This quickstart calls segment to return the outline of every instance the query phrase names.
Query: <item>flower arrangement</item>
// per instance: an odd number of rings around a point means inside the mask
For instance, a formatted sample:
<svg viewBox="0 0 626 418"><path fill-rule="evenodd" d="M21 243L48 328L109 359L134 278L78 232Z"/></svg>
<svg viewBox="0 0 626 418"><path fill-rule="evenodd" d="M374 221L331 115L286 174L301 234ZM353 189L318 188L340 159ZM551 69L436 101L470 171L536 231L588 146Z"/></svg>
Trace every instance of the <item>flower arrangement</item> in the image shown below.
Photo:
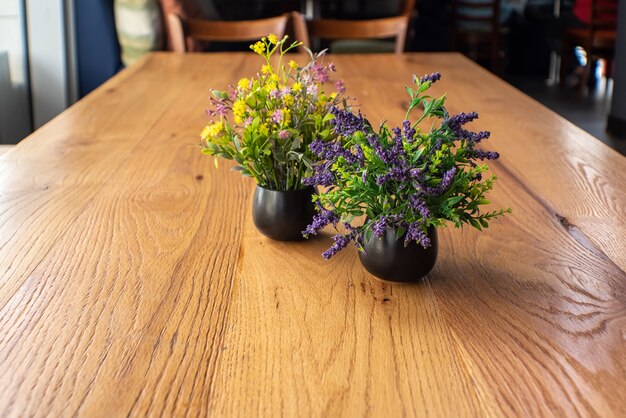
<svg viewBox="0 0 626 418"><path fill-rule="evenodd" d="M386 229L393 229L398 237L404 237L404 245L414 241L427 249L431 244L428 234L429 228L443 227L448 220L457 227L468 224L480 230L489 226L489 221L510 212L511 208L482 213L480 207L489 203L485 196L493 187L496 176L482 177L488 167L479 161L498 159L498 153L479 149L475 146L491 136L489 132L475 132L465 129L465 125L479 117L476 113L462 113L451 117L444 106L446 97L434 98L426 94L431 85L440 79L440 74L436 73L419 78L414 76L414 87L406 87L410 101L403 126L390 129L385 121L376 132L363 115L336 108L331 108L333 129L339 140L329 142L315 139L309 147L319 158L312 175L304 179L304 183L328 187L327 191L315 197L318 211L312 223L303 232L304 236L314 235L331 223L335 228L341 222L347 231L333 236L334 243L323 255L327 260L353 241L362 252L363 243L373 236L381 239ZM413 124L409 120L411 111L422 108L422 112ZM365 220L358 226L353 225L357 218ZM432 122L428 129L422 130L421 125Z"/></svg>
<svg viewBox="0 0 626 418"><path fill-rule="evenodd" d="M341 103L345 88L341 79L335 82L335 91L327 95L323 88L330 80L330 73L336 70L332 63L325 65L321 63L324 53L314 54L309 51L311 61L303 68L292 60L286 65L282 65L285 54L299 46L300 42L287 43L287 36L279 40L275 35L271 34L250 46L252 50L263 58L265 62L255 77L239 79L236 87L231 86L230 92L216 90L212 91L211 108L206 111L212 119L201 132L203 154L235 160L237 164L233 169L238 170L245 176L252 176L259 186L272 190L286 191L303 189L302 180L312 165L315 156L309 146L314 140L329 141L336 137L329 122L333 117L330 111ZM272 58L278 58L278 65L273 65Z"/></svg>

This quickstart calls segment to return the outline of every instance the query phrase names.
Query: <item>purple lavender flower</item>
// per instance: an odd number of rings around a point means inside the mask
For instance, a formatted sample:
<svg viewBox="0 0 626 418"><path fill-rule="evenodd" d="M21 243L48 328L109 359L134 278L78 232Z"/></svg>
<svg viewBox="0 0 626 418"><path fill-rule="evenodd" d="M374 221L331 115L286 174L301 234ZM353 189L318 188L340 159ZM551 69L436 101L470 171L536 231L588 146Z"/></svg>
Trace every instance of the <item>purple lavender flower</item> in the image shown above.
<svg viewBox="0 0 626 418"><path fill-rule="evenodd" d="M362 181L362 183L366 183L367 175L367 170L364 170L361 177Z"/></svg>
<svg viewBox="0 0 626 418"><path fill-rule="evenodd" d="M322 255L324 259L328 260L338 252L347 246L351 240L353 240L355 236L354 233L344 235L342 234L338 234L333 236L334 244L326 251Z"/></svg>
<svg viewBox="0 0 626 418"><path fill-rule="evenodd" d="M430 82L434 84L436 81L440 80L441 76L441 74L437 72L436 73L428 74L421 77L420 76L419 82L421 83Z"/></svg>
<svg viewBox="0 0 626 418"><path fill-rule="evenodd" d="M374 133L372 133L367 137L369 145L373 148L377 156L384 162L388 164L393 164L394 160L387 150L382 146L380 136Z"/></svg>
<svg viewBox="0 0 626 418"><path fill-rule="evenodd" d="M452 184L455 175L457 170L456 167L452 167L452 168L445 172L442 179L441 183L434 187L427 187L425 192L429 195L434 196L439 196L445 193L449 189Z"/></svg>
<svg viewBox="0 0 626 418"><path fill-rule="evenodd" d="M475 143L479 143L480 142L484 139L488 139L490 136L490 132L488 131L473 132L468 130L463 129L461 132L460 138L465 138Z"/></svg>
<svg viewBox="0 0 626 418"><path fill-rule="evenodd" d="M337 158L342 157L350 164L362 163L364 156L352 154L349 150L343 148L341 144L336 142L326 142L316 138L309 146L310 150L323 159L332 162L336 160Z"/></svg>
<svg viewBox="0 0 626 418"><path fill-rule="evenodd" d="M456 136L460 138L463 137L464 130L462 126L478 118L478 114L475 112L468 113L461 113L457 115L444 119L443 124L456 134Z"/></svg>
<svg viewBox="0 0 626 418"><path fill-rule="evenodd" d="M272 89L269 94L270 98L274 99L275 100L280 99L282 95L280 90L276 89Z"/></svg>
<svg viewBox="0 0 626 418"><path fill-rule="evenodd" d="M418 242L422 247L427 248L431 246L431 242L424 230L423 224L420 222L414 222L409 225L405 237L405 246L412 241Z"/></svg>
<svg viewBox="0 0 626 418"><path fill-rule="evenodd" d="M334 129L335 133L347 137L358 131L363 131L368 123L359 112L358 116L346 110L343 110L333 105L329 111L336 117L330 122Z"/></svg>
<svg viewBox="0 0 626 418"><path fill-rule="evenodd" d="M334 178L330 170L330 166L332 165L332 161L322 164L321 164L314 167L314 173L312 176L303 178L301 183L306 186L321 186L328 187L334 185Z"/></svg>
<svg viewBox="0 0 626 418"><path fill-rule="evenodd" d="M414 168L409 170L409 177L414 178L420 180L422 180L424 176L421 170L416 168Z"/></svg>
<svg viewBox="0 0 626 418"><path fill-rule="evenodd" d="M431 213L424 199L423 199L417 194L415 194L410 197L409 204L413 209L418 211L422 216L422 217L426 219L431 217Z"/></svg>
<svg viewBox="0 0 626 418"><path fill-rule="evenodd" d="M394 166L386 173L377 177L376 182L379 186L389 181L396 181L401 182L409 180L409 172L411 171L399 166Z"/></svg>
<svg viewBox="0 0 626 418"><path fill-rule="evenodd" d="M474 150L471 152L472 156L470 157L482 160L488 159L486 160L495 160L499 158L499 154L498 152L486 151L478 150Z"/></svg>
<svg viewBox="0 0 626 418"><path fill-rule="evenodd" d="M362 162L365 160L365 156L363 151L360 145L356 145L354 149L355 155L355 156L358 160Z"/></svg>
<svg viewBox="0 0 626 418"><path fill-rule="evenodd" d="M415 129L412 128L411 123L410 121L406 120L403 123L403 128L405 137L408 143L410 143L414 141L415 133L416 133Z"/></svg>
<svg viewBox="0 0 626 418"><path fill-rule="evenodd" d="M387 222L387 217L385 216L381 216L379 220L373 224L372 229L373 232L376 237L380 239L383 235L388 225Z"/></svg>
<svg viewBox="0 0 626 418"><path fill-rule="evenodd" d="M322 229L328 225L331 224L336 227L336 226L339 221L339 216L332 211L321 208L319 212L315 215L311 224L307 226L306 230L302 232L303 236L307 237L310 235L316 235Z"/></svg>

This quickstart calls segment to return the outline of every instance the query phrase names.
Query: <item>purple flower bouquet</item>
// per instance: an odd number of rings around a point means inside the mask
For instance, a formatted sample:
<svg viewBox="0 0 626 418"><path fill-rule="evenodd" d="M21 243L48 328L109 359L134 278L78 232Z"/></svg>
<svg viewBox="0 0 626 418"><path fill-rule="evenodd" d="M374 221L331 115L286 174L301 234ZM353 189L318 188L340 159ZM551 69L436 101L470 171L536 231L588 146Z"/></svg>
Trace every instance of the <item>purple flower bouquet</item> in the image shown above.
<svg viewBox="0 0 626 418"><path fill-rule="evenodd" d="M318 158L312 175L303 179L303 184L323 187L326 191L315 197L318 212L313 221L303 232L304 236L314 235L331 223L336 228L341 223L346 230L333 236L334 244L322 254L327 260L353 241L361 252L367 252L368 242L385 238L388 231L406 247L413 243L423 250L432 246L432 231L450 221L459 227L466 223L480 230L488 226L489 221L510 212L511 208L481 213L481 206L490 203L484 195L493 188L495 176L482 176L489 169L482 161L498 159L498 153L479 149L478 145L490 136L489 132L472 132L465 127L479 116L475 113L449 114L445 107L445 97L434 98L426 94L431 85L440 79L440 74L436 73L419 78L414 76L414 87L405 87L411 99L402 127L389 128L384 122L377 131L362 115L334 107L331 111L335 118L331 122L337 140L331 141L314 140L309 147ZM419 108L424 109L415 121L409 121L410 114ZM429 129L420 128L428 122Z"/></svg>

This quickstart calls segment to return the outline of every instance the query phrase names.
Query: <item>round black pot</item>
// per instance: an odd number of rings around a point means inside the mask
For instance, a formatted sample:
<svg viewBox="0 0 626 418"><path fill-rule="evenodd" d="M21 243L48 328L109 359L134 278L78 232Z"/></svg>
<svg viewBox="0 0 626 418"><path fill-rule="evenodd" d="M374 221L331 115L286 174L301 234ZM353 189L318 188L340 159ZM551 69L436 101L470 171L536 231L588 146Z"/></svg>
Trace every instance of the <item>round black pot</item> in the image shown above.
<svg viewBox="0 0 626 418"><path fill-rule="evenodd" d="M311 186L301 190L291 191L278 191L266 189L257 185L253 200L253 221L258 230L264 235L272 239L280 241L297 241L305 239L301 234L311 222L316 212L314 203L312 201L312 195L316 193L316 189Z"/></svg>
<svg viewBox="0 0 626 418"><path fill-rule="evenodd" d="M372 234L371 238L363 243L365 252L359 251L360 261L367 271L379 279L396 282L416 282L429 273L436 263L438 251L438 243L437 230L429 227L428 234L432 245L426 249L412 240L405 248L404 243L404 235L397 240L395 231L387 229L380 240Z"/></svg>

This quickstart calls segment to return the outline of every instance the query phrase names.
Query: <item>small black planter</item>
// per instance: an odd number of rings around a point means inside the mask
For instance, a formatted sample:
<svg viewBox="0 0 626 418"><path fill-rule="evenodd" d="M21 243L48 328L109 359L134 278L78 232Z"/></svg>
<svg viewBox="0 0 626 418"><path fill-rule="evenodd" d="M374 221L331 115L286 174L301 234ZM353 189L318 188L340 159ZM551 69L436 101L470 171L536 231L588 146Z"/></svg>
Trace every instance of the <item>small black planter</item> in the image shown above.
<svg viewBox="0 0 626 418"><path fill-rule="evenodd" d="M305 239L301 234L311 222L316 212L312 197L316 192L315 187L308 187L304 189L295 191L276 191L266 189L257 185L253 200L253 221L258 230L264 235L272 239L280 241L297 241Z"/></svg>
<svg viewBox="0 0 626 418"><path fill-rule="evenodd" d="M430 272L436 263L438 251L438 240L436 228L430 228L427 233L432 245L425 249L414 241L410 242L405 248L404 243L404 237L396 238L395 230L387 229L380 240L372 234L371 238L364 243L365 252L359 252L360 261L367 271L378 278L384 280L398 282L416 282Z"/></svg>

